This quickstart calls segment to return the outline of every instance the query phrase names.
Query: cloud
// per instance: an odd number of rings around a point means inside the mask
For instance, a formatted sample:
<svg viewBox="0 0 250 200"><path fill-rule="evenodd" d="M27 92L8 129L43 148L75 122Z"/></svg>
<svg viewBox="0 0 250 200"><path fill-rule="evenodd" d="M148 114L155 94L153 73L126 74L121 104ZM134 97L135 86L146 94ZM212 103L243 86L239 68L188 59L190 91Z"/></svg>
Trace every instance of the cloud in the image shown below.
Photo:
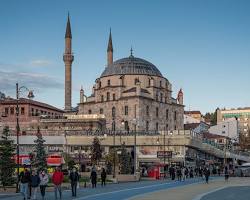
<svg viewBox="0 0 250 200"><path fill-rule="evenodd" d="M24 85L27 87L32 90L36 90L55 89L63 89L64 85L62 81L55 77L49 76L45 74L31 73L16 72L0 70L0 91L8 92L14 90L15 90L15 85L17 81L20 85Z"/></svg>
<svg viewBox="0 0 250 200"><path fill-rule="evenodd" d="M43 59L37 59L35 60L31 60L29 64L32 66L37 67L35 66L40 67L49 66L53 63L51 61Z"/></svg>
<svg viewBox="0 0 250 200"><path fill-rule="evenodd" d="M0 68L5 69L28 69L34 67L45 67L53 65L55 65L55 63L49 60L43 59L35 59L25 62L20 62L14 63L16 62L9 63L5 63L0 61Z"/></svg>

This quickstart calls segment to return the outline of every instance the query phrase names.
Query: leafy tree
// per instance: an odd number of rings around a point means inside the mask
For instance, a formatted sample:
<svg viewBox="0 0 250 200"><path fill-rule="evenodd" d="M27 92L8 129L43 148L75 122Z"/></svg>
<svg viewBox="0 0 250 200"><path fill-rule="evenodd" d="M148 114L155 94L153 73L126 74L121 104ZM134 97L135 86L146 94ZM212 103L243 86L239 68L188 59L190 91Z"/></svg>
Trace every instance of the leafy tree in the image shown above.
<svg viewBox="0 0 250 200"><path fill-rule="evenodd" d="M69 170L73 169L73 168L75 165L76 164L74 160L70 154L65 152L64 151L63 155L65 162L65 164L66 162Z"/></svg>
<svg viewBox="0 0 250 200"><path fill-rule="evenodd" d="M13 140L10 139L10 132L8 127L4 127L0 142L0 180L4 188L4 191L6 188L4 187L12 185L15 181L13 177L13 176L15 169L15 165L16 165L14 160L13 157L15 155L14 150L15 152L15 147L13 143Z"/></svg>
<svg viewBox="0 0 250 200"><path fill-rule="evenodd" d="M112 174L113 167L114 165L114 160L115 162L115 166L119 165L118 164L118 161L119 159L117 154L115 150L116 149L111 148L113 149L110 149L109 153L105 156L105 162L107 169L107 174Z"/></svg>
<svg viewBox="0 0 250 200"><path fill-rule="evenodd" d="M127 150L124 143L123 143L121 147L120 163L121 167L121 174L131 174L131 158L130 154Z"/></svg>
<svg viewBox="0 0 250 200"><path fill-rule="evenodd" d="M220 108L218 108L214 111L216 112L210 112L212 113L207 112L204 117L206 121L209 121L212 126L217 124L217 110Z"/></svg>
<svg viewBox="0 0 250 200"><path fill-rule="evenodd" d="M44 143L45 141L43 138L41 132L40 134L40 129L38 126L37 135L36 133L37 139L34 141L35 145L35 150L34 165L38 170L39 171L43 169L47 168L47 159L46 161L47 155L45 149Z"/></svg>
<svg viewBox="0 0 250 200"><path fill-rule="evenodd" d="M95 137L92 144L91 149L91 161L93 165L99 164L97 163L100 161L102 157L102 151L99 139L96 137Z"/></svg>

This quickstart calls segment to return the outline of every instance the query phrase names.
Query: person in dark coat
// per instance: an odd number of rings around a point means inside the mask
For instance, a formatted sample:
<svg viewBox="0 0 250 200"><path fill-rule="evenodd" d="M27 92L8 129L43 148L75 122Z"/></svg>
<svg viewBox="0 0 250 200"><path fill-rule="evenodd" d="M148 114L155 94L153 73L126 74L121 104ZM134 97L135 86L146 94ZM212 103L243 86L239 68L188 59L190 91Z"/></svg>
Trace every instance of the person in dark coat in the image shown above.
<svg viewBox="0 0 250 200"><path fill-rule="evenodd" d="M104 186L106 185L106 176L107 176L106 172L104 168L102 168L101 177L101 185Z"/></svg>
<svg viewBox="0 0 250 200"><path fill-rule="evenodd" d="M71 182L72 196L72 197L76 197L77 188L77 184L79 181L79 175L77 171L76 172L76 168L73 168L72 172L71 172L69 177Z"/></svg>
<svg viewBox="0 0 250 200"><path fill-rule="evenodd" d="M92 188L96 188L97 180L97 174L95 168L92 168L91 174L90 177L92 185Z"/></svg>
<svg viewBox="0 0 250 200"><path fill-rule="evenodd" d="M229 177L229 171L227 166L225 166L224 175L225 173L225 181L228 181Z"/></svg>
<svg viewBox="0 0 250 200"><path fill-rule="evenodd" d="M27 200L29 196L29 186L31 179L31 175L28 169L25 166L24 171L21 172L19 176L20 186L20 193L22 193L24 200Z"/></svg>
<svg viewBox="0 0 250 200"><path fill-rule="evenodd" d="M31 186L31 199L35 200L36 198L37 192L40 182L40 178L38 174L37 174L35 170L32 171L32 172L30 184Z"/></svg>
<svg viewBox="0 0 250 200"><path fill-rule="evenodd" d="M189 176L190 178L194 178L194 171L192 167L190 169Z"/></svg>
<svg viewBox="0 0 250 200"><path fill-rule="evenodd" d="M182 179L182 172L180 167L178 167L177 172L178 181L181 181Z"/></svg>
<svg viewBox="0 0 250 200"><path fill-rule="evenodd" d="M208 184L210 173L210 171L208 167L206 168L205 168L204 172L206 183Z"/></svg>

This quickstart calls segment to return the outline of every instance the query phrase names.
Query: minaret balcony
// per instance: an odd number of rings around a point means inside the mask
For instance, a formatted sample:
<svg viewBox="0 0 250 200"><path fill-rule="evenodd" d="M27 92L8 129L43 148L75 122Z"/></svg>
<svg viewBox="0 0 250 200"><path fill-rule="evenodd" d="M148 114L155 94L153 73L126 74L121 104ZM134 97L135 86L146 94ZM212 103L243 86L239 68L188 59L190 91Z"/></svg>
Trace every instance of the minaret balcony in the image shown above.
<svg viewBox="0 0 250 200"><path fill-rule="evenodd" d="M71 61L71 63L74 59L74 56L71 54L64 54L63 56L63 60L66 61Z"/></svg>

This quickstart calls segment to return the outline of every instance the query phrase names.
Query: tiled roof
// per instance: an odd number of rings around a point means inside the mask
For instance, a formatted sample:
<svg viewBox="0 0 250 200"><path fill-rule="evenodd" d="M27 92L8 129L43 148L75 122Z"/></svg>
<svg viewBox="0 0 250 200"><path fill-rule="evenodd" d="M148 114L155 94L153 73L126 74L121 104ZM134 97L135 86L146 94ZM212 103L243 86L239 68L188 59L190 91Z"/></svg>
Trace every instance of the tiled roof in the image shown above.
<svg viewBox="0 0 250 200"><path fill-rule="evenodd" d="M201 112L199 111L184 111L184 114L201 114Z"/></svg>
<svg viewBox="0 0 250 200"><path fill-rule="evenodd" d="M62 112L63 114L64 111L48 104L33 100L24 98L20 98L19 100L19 104L30 104L42 107L53 110L60 112ZM0 104L11 104L15 105L16 103L16 99L11 98L7 98L3 100L0 100Z"/></svg>

